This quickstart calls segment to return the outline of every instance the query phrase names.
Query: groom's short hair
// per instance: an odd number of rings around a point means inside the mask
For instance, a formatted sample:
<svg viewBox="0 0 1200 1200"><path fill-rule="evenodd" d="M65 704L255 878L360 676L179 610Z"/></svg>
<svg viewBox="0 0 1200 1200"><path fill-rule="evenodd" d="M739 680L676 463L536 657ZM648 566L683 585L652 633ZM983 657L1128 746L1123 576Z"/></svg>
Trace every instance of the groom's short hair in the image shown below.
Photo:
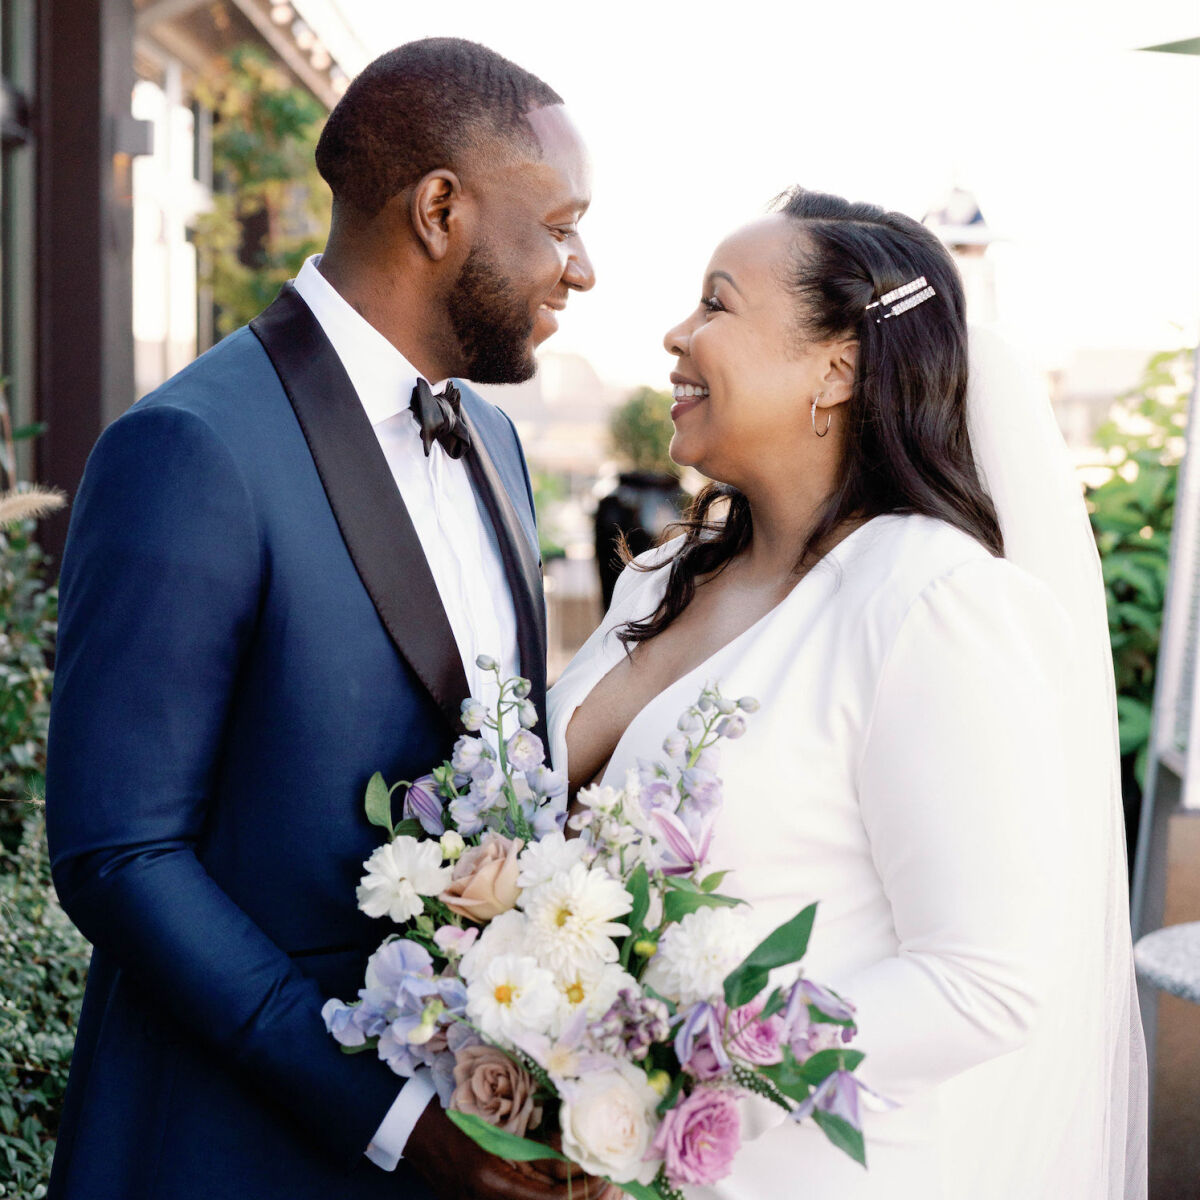
<svg viewBox="0 0 1200 1200"><path fill-rule="evenodd" d="M338 204L348 204L365 216L375 216L392 197L436 168L460 169L463 158L472 152L505 145L538 154L538 142L525 116L532 109L563 102L560 96L540 79L483 45L457 38L431 38L405 44L375 59L354 79L328 119L316 147L316 164Z"/></svg>

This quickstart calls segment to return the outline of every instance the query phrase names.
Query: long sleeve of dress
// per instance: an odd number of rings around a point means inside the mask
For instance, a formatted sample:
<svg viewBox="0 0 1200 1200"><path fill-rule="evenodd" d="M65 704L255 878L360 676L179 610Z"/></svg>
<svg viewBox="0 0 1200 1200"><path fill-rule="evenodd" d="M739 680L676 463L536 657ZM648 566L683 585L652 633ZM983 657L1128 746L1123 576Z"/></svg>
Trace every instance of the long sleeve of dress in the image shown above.
<svg viewBox="0 0 1200 1200"><path fill-rule="evenodd" d="M1061 664L1069 633L1065 619L1047 590L1000 559L969 563L927 586L912 604L887 655L865 738L859 770L859 802L873 858L893 913L898 952L840 982L859 1008L860 1044L869 1054L861 1074L875 1089L896 1100L1020 1046L1037 1018L1053 950L1052 917L1059 889L1069 880L1056 856L1067 843L1055 800L1061 793Z"/></svg>

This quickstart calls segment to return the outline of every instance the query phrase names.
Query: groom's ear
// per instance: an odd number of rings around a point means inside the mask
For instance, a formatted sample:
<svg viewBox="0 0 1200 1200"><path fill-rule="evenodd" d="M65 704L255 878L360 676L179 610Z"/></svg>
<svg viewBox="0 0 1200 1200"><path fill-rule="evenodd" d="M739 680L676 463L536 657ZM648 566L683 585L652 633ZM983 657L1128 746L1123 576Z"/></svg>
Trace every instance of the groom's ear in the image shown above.
<svg viewBox="0 0 1200 1200"><path fill-rule="evenodd" d="M414 187L409 197L409 214L413 232L431 260L440 261L447 255L452 245L462 237L467 216L467 206L461 182L456 173L448 169L440 168L426 174Z"/></svg>

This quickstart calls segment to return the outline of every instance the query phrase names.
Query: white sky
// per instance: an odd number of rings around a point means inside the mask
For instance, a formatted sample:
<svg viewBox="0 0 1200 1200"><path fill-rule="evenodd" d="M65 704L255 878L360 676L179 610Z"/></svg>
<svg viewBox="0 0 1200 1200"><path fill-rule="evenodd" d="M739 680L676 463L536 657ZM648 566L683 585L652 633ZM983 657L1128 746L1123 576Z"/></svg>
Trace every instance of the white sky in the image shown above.
<svg viewBox="0 0 1200 1200"><path fill-rule="evenodd" d="M852 4L802 5L795 0L598 1L586 5L465 0L436 8L393 0L339 0L372 55L416 37L453 34L484 42L539 75L563 95L592 150L595 174L593 207L580 227L599 274L593 293L574 297L550 349L582 353L611 383L665 385L670 362L661 347L662 333L695 305L707 256L726 232L761 213L771 197L793 182L921 215L955 182L974 190L989 224L1006 239L997 253L1003 319L1027 332L1049 362L1066 362L1079 347L1174 345L1200 323L1200 57L1137 53L1134 48L1200 35L1198 0L1012 0L1002 4L940 0L860 0Z"/></svg>

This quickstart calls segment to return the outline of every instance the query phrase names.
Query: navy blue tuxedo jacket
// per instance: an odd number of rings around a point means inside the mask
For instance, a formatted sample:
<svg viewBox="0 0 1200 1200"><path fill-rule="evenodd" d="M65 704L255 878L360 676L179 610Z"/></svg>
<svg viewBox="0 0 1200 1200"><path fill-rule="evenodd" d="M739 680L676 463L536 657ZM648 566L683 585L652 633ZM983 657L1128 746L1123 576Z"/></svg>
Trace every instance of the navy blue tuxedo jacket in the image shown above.
<svg viewBox="0 0 1200 1200"><path fill-rule="evenodd" d="M364 1158L364 1150L403 1083L373 1054L345 1055L325 1032L319 1010L327 997L354 998L368 954L387 930L357 911L353 897L363 861L380 840L363 816L362 797L371 772L412 780L448 755L467 681L429 569L373 431L339 360L304 302L288 286L269 310L136 405L106 430L92 453L74 508L61 577L61 623L49 745L47 817L55 882L64 907L95 947L49 1193L57 1200L425 1198L429 1193L404 1167L387 1175ZM515 431L505 415L463 387L463 405L474 440L468 459L480 508L497 532L517 612L523 669L544 701L544 614L530 484Z"/></svg>

